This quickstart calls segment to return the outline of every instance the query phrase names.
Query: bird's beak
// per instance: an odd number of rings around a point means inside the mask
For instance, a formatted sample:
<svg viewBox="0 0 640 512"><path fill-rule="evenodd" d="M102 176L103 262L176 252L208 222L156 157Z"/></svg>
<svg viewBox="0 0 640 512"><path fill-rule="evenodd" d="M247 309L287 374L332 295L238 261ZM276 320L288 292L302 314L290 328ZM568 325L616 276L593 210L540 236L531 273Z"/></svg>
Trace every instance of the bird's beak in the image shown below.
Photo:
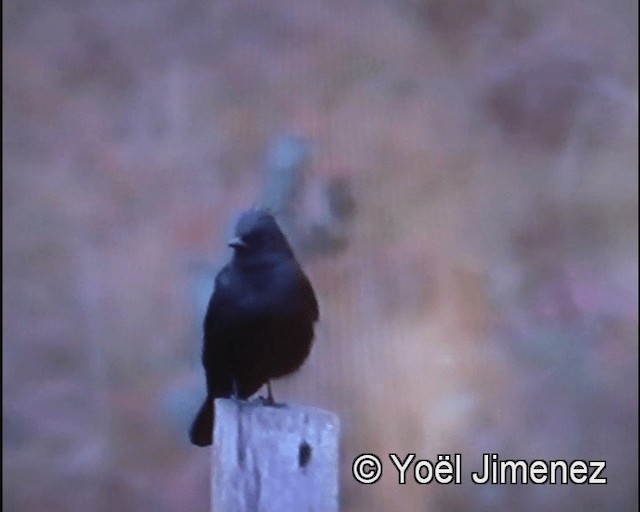
<svg viewBox="0 0 640 512"><path fill-rule="evenodd" d="M234 249L243 248L247 248L247 244L240 238L238 237L233 239L228 242L228 246L234 248Z"/></svg>

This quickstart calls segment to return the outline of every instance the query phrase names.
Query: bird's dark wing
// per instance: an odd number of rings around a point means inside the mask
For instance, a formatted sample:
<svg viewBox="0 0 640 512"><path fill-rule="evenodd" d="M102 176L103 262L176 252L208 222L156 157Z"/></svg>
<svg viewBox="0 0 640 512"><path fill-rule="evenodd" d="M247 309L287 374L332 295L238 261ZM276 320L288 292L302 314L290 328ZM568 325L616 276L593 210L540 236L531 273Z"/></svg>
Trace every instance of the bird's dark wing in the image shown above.
<svg viewBox="0 0 640 512"><path fill-rule="evenodd" d="M208 330L216 323L218 311L225 302L225 297L228 293L229 286L229 282L231 278L231 272L229 266L224 266L215 277L214 289L209 301L204 321L204 325L205 337Z"/></svg>
<svg viewBox="0 0 640 512"><path fill-rule="evenodd" d="M205 318L205 331L207 330L207 326L212 327L217 325L224 324L241 315L246 315L246 306L242 305L243 297L247 294L251 287L247 285L247 273L242 271L230 264L228 264L220 270L216 276L213 293L210 300Z"/></svg>
<svg viewBox="0 0 640 512"><path fill-rule="evenodd" d="M212 397L223 396L231 391L231 377L228 364L228 345L223 334L224 325L229 313L228 310L233 307L233 300L230 296L232 288L232 271L227 265L216 276L214 290L208 305L203 327L204 334L202 360L206 375L208 392Z"/></svg>

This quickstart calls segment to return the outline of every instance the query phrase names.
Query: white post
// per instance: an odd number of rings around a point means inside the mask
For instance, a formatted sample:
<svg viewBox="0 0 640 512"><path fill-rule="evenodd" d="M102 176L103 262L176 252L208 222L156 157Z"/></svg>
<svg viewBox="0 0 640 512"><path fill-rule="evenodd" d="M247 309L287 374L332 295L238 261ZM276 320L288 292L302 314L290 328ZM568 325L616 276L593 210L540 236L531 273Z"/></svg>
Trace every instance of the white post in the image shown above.
<svg viewBox="0 0 640 512"><path fill-rule="evenodd" d="M339 419L335 414L321 409L296 405L266 406L256 402L238 402L228 399L216 399L213 447L212 452L212 512L284 512L288 511L321 512L338 512Z"/></svg>

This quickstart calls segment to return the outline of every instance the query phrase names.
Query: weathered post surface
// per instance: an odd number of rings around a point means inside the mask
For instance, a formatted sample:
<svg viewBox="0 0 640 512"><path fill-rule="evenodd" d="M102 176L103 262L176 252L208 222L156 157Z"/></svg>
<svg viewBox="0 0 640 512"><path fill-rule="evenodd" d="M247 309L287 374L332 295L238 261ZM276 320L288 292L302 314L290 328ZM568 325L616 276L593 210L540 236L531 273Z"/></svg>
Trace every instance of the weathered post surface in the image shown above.
<svg viewBox="0 0 640 512"><path fill-rule="evenodd" d="M338 512L339 419L335 414L321 409L300 405L266 406L258 403L238 402L228 399L215 399L215 421L212 454L212 512L284 512L288 511L319 512Z"/></svg>

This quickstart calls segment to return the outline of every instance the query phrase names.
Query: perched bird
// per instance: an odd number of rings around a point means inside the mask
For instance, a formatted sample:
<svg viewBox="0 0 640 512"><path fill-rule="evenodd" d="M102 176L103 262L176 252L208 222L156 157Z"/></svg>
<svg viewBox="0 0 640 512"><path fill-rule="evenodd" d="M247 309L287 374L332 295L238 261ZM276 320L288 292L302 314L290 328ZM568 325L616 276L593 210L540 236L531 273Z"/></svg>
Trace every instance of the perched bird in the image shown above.
<svg viewBox="0 0 640 512"><path fill-rule="evenodd" d="M266 383L268 388L267 403L274 403L269 380L295 372L305 361L311 349L314 333L313 327L319 316L317 300L310 282L299 265L287 240L269 211L251 209L241 215L235 229L235 238L228 243L234 252L231 260L216 276L214 290L210 300L204 322L204 338L202 360L207 380L207 396L191 427L190 440L196 446L209 446L212 441L212 427L214 418L213 399L219 397L248 398Z"/></svg>

